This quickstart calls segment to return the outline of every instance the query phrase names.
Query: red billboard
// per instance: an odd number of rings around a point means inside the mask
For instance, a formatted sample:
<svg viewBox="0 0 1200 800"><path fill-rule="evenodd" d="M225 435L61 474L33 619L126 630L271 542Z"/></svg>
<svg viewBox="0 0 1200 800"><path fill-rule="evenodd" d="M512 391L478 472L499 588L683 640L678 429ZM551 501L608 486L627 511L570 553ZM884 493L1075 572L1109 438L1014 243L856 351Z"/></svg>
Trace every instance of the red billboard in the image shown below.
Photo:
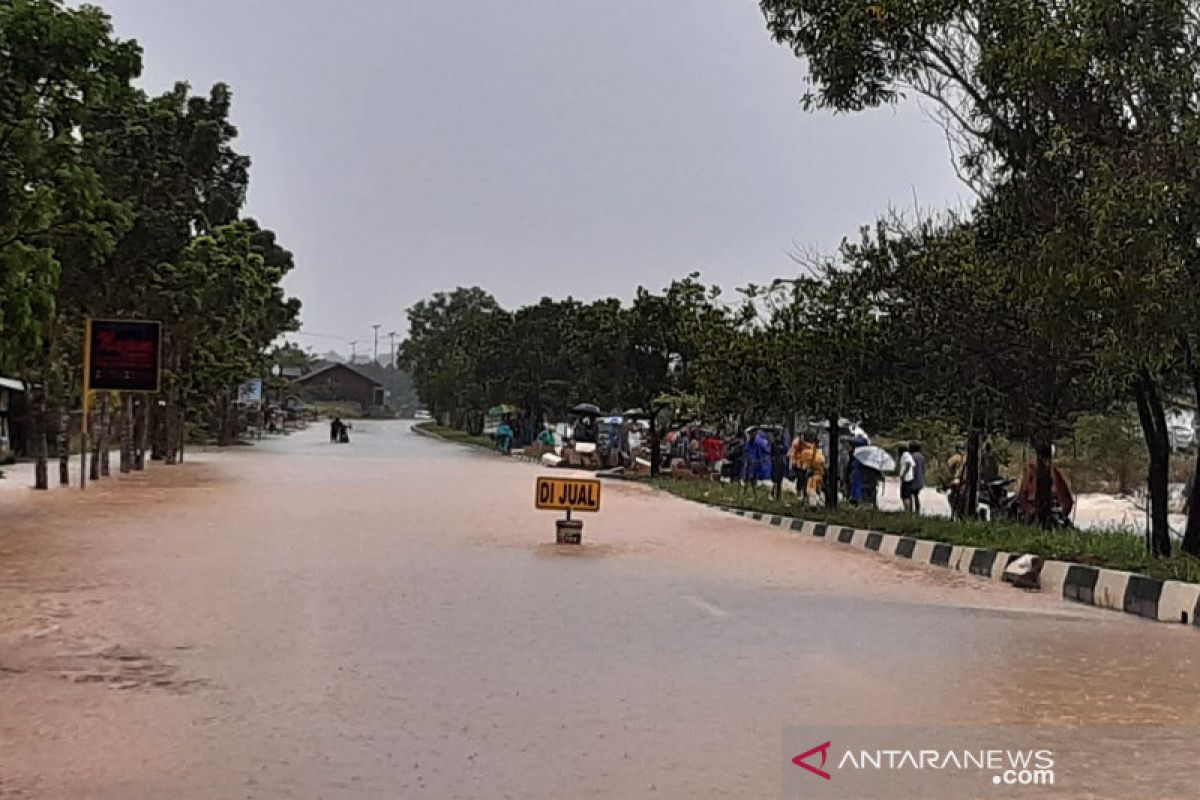
<svg viewBox="0 0 1200 800"><path fill-rule="evenodd" d="M161 323L156 321L90 320L88 324L88 388L92 391L159 392L161 344Z"/></svg>

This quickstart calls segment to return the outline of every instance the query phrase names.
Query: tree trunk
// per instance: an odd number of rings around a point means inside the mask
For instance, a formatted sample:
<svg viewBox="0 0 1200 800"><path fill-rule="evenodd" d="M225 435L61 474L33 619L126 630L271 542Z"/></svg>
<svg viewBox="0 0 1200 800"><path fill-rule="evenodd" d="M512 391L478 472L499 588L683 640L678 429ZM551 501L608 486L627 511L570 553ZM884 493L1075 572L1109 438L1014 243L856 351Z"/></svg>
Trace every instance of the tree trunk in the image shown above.
<svg viewBox="0 0 1200 800"><path fill-rule="evenodd" d="M81 431L79 443L80 467L80 490L86 489L88 477L88 455L93 431L91 419L91 405L88 395L84 393L81 404Z"/></svg>
<svg viewBox="0 0 1200 800"><path fill-rule="evenodd" d="M176 422L176 431L177 441L176 448L177 456L176 463L183 463L185 458L185 451L187 436L186 410L181 403L176 410L177 419Z"/></svg>
<svg viewBox="0 0 1200 800"><path fill-rule="evenodd" d="M93 481L97 481L105 474L103 470L104 454L107 450L107 415L105 408L107 401L107 395L101 395L96 401L100 407L92 417L92 421L95 425L95 432L92 437L92 455L89 478Z"/></svg>
<svg viewBox="0 0 1200 800"><path fill-rule="evenodd" d="M57 454L59 465L59 482L61 486L68 486L70 482L70 474L71 433L72 425L70 412L64 411L58 415L59 420L56 443Z"/></svg>
<svg viewBox="0 0 1200 800"><path fill-rule="evenodd" d="M105 393L102 398L101 405L102 429L101 438L100 467L102 477L110 477L110 455L112 436L112 426L113 416L111 412L111 394Z"/></svg>
<svg viewBox="0 0 1200 800"><path fill-rule="evenodd" d="M965 470L965 507L963 511L965 519L973 519L978 516L979 463L981 432L973 427L968 433Z"/></svg>
<svg viewBox="0 0 1200 800"><path fill-rule="evenodd" d="M133 467L135 471L143 471L145 467L151 421L151 399L149 395L141 395L138 399L138 409L135 436L135 452Z"/></svg>
<svg viewBox="0 0 1200 800"><path fill-rule="evenodd" d="M1143 370L1134 381L1134 392L1141 424L1149 456L1149 466L1147 478L1150 509L1150 524L1147 531L1148 552L1157 557L1168 557L1171 551L1168 517L1170 440L1158 387L1147 371Z"/></svg>
<svg viewBox="0 0 1200 800"><path fill-rule="evenodd" d="M134 431L135 425L134 418L133 395L125 394L121 400L121 422L120 473L129 474L133 470L134 447Z"/></svg>
<svg viewBox="0 0 1200 800"><path fill-rule="evenodd" d="M38 490L48 490L49 486L48 470L47 423L48 419L46 399L44 389L37 389L32 418L33 451L35 456L35 481L34 488Z"/></svg>
<svg viewBox="0 0 1200 800"><path fill-rule="evenodd" d="M163 410L163 420L165 447L164 456L166 465L176 465L178 458L177 440L176 429L177 417L174 405L169 399L167 405Z"/></svg>
<svg viewBox="0 0 1200 800"><path fill-rule="evenodd" d="M102 446L103 432L102 426L103 416L96 410L89 413L89 429L91 433L90 441L91 457L89 468L89 479L94 482L100 479L100 451ZM101 401L96 396L93 400L93 407Z"/></svg>
<svg viewBox="0 0 1200 800"><path fill-rule="evenodd" d="M1038 434L1033 437L1032 445L1035 452L1036 461L1035 484L1036 497L1035 512L1035 519L1038 525L1045 528L1050 526L1053 508L1053 451L1052 436L1048 434Z"/></svg>
<svg viewBox="0 0 1200 800"><path fill-rule="evenodd" d="M828 463L826 468L825 487L825 499L827 508L832 510L837 509L840 478L839 455L839 435L840 431L839 424L840 419L838 414L834 413L828 418L829 428L829 444Z"/></svg>
<svg viewBox="0 0 1200 800"><path fill-rule="evenodd" d="M173 465L183 463L186 434L186 415L185 410L180 404L169 404L165 410L166 424L166 464Z"/></svg>
<svg viewBox="0 0 1200 800"><path fill-rule="evenodd" d="M650 421L650 456L651 464L650 471L651 477L659 477L660 473L661 453L661 438L658 432L656 421L652 418Z"/></svg>
<svg viewBox="0 0 1200 800"><path fill-rule="evenodd" d="M162 461L166 459L168 447L167 425L168 419L167 406L159 405L157 399L149 402L147 411L149 420L148 433L150 437L150 446L151 460Z"/></svg>
<svg viewBox="0 0 1200 800"><path fill-rule="evenodd" d="M218 446L226 447L231 445L235 435L233 405L228 392L222 392L218 404Z"/></svg>
<svg viewBox="0 0 1200 800"><path fill-rule="evenodd" d="M228 443L226 438L228 429L227 422L227 400L223 392L218 395L215 408L215 423L216 443L218 447L225 447Z"/></svg>

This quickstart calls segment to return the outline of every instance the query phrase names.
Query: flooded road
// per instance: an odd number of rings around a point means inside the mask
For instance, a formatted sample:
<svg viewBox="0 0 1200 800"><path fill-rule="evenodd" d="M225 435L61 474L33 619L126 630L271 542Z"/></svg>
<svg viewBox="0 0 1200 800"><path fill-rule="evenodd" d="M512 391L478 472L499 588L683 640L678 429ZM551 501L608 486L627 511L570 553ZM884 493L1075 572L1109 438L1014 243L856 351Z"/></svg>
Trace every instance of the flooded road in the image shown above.
<svg viewBox="0 0 1200 800"><path fill-rule="evenodd" d="M555 547L553 514L533 510L535 467L416 437L404 423L355 423L350 445L330 445L324 427L89 488L88 492L6 493L0 501L0 798L683 798L780 796L784 728L791 726L870 724L1196 723L1200 698L1192 687L1200 656L1196 631L1138 620L790 535L629 485L605 483L602 512L587 517L584 548Z"/></svg>

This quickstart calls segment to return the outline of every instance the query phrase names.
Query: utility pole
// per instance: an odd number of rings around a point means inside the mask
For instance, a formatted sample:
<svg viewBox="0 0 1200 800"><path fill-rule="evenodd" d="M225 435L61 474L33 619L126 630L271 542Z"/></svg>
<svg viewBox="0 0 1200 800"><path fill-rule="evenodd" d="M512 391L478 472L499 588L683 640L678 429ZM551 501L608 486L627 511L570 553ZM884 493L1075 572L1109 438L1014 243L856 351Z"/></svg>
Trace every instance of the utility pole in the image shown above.
<svg viewBox="0 0 1200 800"><path fill-rule="evenodd" d="M379 330L382 324L376 323L371 326L374 331L374 348L373 361L376 365L378 362L378 346Z"/></svg>
<svg viewBox="0 0 1200 800"><path fill-rule="evenodd" d="M396 350L394 341L398 333L393 331L388 333L387 335L389 339L389 352L391 367L395 371L396 365Z"/></svg>
<svg viewBox="0 0 1200 800"><path fill-rule="evenodd" d="M357 354L356 350L359 340L351 340L349 343L352 349L352 354L350 362L352 365L355 363Z"/></svg>

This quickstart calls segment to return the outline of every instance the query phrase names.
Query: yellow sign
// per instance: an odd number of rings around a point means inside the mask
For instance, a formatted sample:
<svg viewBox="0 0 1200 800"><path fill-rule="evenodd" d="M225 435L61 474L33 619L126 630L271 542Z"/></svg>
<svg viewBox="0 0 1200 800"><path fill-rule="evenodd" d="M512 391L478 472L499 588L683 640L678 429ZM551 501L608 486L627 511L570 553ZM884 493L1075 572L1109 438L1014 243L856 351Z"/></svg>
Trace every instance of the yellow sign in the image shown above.
<svg viewBox="0 0 1200 800"><path fill-rule="evenodd" d="M582 479L539 477L536 483L535 507L540 510L559 510L589 512L599 512L600 504L601 481L592 479Z"/></svg>

